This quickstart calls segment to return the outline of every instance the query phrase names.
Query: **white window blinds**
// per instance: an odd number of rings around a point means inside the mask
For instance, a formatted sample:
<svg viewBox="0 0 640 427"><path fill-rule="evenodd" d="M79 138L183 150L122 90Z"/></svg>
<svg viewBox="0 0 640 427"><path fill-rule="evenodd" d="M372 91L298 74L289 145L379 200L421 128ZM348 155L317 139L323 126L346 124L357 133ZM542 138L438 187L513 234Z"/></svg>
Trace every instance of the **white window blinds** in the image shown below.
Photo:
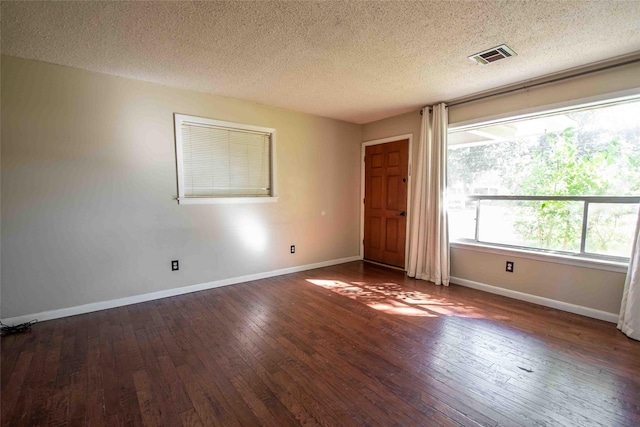
<svg viewBox="0 0 640 427"><path fill-rule="evenodd" d="M273 130L191 117L179 120L176 114L177 145L181 186L180 198L222 198L245 197L268 197L273 195L271 158L272 148Z"/></svg>

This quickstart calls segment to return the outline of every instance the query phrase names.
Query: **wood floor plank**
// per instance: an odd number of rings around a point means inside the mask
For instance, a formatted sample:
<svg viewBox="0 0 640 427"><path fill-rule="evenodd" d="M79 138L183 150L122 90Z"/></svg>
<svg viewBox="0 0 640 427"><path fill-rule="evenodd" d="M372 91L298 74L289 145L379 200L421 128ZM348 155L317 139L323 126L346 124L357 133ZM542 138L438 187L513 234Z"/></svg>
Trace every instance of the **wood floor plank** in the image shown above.
<svg viewBox="0 0 640 427"><path fill-rule="evenodd" d="M151 427L161 425L171 425L170 422L176 423L175 419L171 420L164 419L163 415L167 413L164 410L164 406L159 405L154 396L152 385L149 375L145 370L139 370L134 373L133 376L138 401L143 423L143 425Z"/></svg>
<svg viewBox="0 0 640 427"><path fill-rule="evenodd" d="M640 343L624 337L612 324L454 285L444 287L408 278L402 272L360 262L350 263L35 324L31 332L2 338L0 378L1 426L254 426L322 425L327 426L535 426L639 426L640 418Z"/></svg>
<svg viewBox="0 0 640 427"><path fill-rule="evenodd" d="M29 351L23 351L17 356L14 371L10 373L10 378L6 387L2 391L2 411L3 425L7 426L18 423L23 423L26 415L24 411L25 396L28 392L28 388L23 386L25 379L28 374L28 368L31 364L33 353Z"/></svg>
<svg viewBox="0 0 640 427"><path fill-rule="evenodd" d="M191 409L185 411L180 414L182 425L184 427L204 427L200 418L196 412L192 407Z"/></svg>
<svg viewBox="0 0 640 427"><path fill-rule="evenodd" d="M316 353L321 352L326 355L332 346L329 340L321 341L322 337L321 332L318 328L319 324L315 322L313 331L308 330L302 325L292 329L287 335L291 336L291 342L287 342L286 337L282 336L281 327L285 325L276 323L281 316L285 322L291 323L295 321L283 314L265 324L265 328L274 325L274 329L265 329L265 332L273 334L283 348L293 348L300 343L310 339L318 344L311 347L306 345L308 358L304 352L292 350L292 353L297 354L299 359L305 359L310 370L314 370L313 365L315 360L317 360ZM392 396L381 391L379 395L375 395L358 386L354 391L361 397L368 396L372 402L380 402L380 411L385 412L383 419L394 419L394 412L403 407L406 409L407 405L404 399L396 399ZM326 370L315 368L317 372L325 378L331 379L334 373L339 371L339 366L346 366L340 362L349 359L346 354L338 350L326 358ZM359 402L364 402L362 409L366 409L369 413L379 416L383 414L366 403L368 401L360 399ZM344 378L358 373L353 369L358 366L349 366L339 378ZM412 412L417 412L415 408L404 413L404 420L411 417ZM244 300L244 306L251 307L251 296ZM434 422L437 417L432 410L426 410ZM333 339L339 335L331 332ZM345 343L345 347L350 347L350 343ZM238 291L239 294L246 293L251 293ZM347 388L343 388L343 392L347 392ZM368 377L363 374L364 379ZM368 374L375 371L369 371Z"/></svg>
<svg viewBox="0 0 640 427"><path fill-rule="evenodd" d="M314 323L314 332L308 332L308 338L319 342L318 348L329 349L333 347L330 343L343 342L344 350L337 348L337 356L331 357L331 360L351 360L356 357L348 371L352 376L355 369L364 369L363 375L373 375L383 387L380 393L388 401L394 396L398 398L401 403L395 402L394 407L398 408L411 402L414 406L404 417L410 417L415 413L420 413L422 405L418 400L416 396L404 395L401 391L395 394L389 394L390 388L398 386L393 376L402 376L405 369L407 373L411 368L395 366L381 363L386 358L377 359L378 356L371 353L389 343L383 339L382 341L378 335L374 337L363 332L367 339L359 339L364 334L359 334L354 337L358 342L341 340L345 335L340 333L341 324L332 321L328 323L337 327L332 329L323 324ZM424 385L424 389L434 393L434 382ZM482 421L487 425L495 425L496 422L486 418ZM424 414L433 417L433 412L427 408ZM454 402L448 401L457 406L461 406L459 400ZM353 352L350 348L358 346L358 351ZM507 417L503 417L507 423L512 422ZM346 335L353 333L346 328ZM300 302L296 305L300 307L304 304ZM348 312L340 314L348 317ZM452 409L456 413L461 413L456 409ZM469 412L465 404L465 412ZM368 344L379 342L372 346ZM403 358L399 355L398 359Z"/></svg>

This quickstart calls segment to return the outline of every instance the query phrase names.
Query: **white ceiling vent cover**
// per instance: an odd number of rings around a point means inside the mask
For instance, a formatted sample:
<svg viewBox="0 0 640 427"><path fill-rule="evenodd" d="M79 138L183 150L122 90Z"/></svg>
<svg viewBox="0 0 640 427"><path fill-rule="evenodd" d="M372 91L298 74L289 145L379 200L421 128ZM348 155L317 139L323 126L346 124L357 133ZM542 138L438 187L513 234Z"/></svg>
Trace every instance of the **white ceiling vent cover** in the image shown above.
<svg viewBox="0 0 640 427"><path fill-rule="evenodd" d="M468 57L471 60L477 64L482 65L486 65L490 63L498 61L513 56L517 55L512 49L505 45L501 45L496 47L477 53Z"/></svg>

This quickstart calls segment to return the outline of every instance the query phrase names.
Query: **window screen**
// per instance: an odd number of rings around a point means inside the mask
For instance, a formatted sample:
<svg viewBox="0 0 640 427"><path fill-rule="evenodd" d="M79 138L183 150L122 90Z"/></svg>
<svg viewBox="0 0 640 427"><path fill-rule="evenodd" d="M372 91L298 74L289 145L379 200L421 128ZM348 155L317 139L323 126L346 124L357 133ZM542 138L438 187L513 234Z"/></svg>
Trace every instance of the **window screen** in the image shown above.
<svg viewBox="0 0 640 427"><path fill-rule="evenodd" d="M272 173L272 158L274 130L270 129L180 115L176 115L176 137L178 157L180 200L187 199L266 197L273 196Z"/></svg>

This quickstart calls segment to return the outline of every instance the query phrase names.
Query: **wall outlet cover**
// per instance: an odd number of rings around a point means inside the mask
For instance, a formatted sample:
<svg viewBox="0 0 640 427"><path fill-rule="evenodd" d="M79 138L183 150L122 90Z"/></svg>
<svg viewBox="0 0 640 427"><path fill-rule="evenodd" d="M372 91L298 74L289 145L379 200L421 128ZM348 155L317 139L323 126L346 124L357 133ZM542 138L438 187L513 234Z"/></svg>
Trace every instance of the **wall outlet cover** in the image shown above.
<svg viewBox="0 0 640 427"><path fill-rule="evenodd" d="M506 261L506 271L509 272L513 273L514 271L514 262L512 261Z"/></svg>

